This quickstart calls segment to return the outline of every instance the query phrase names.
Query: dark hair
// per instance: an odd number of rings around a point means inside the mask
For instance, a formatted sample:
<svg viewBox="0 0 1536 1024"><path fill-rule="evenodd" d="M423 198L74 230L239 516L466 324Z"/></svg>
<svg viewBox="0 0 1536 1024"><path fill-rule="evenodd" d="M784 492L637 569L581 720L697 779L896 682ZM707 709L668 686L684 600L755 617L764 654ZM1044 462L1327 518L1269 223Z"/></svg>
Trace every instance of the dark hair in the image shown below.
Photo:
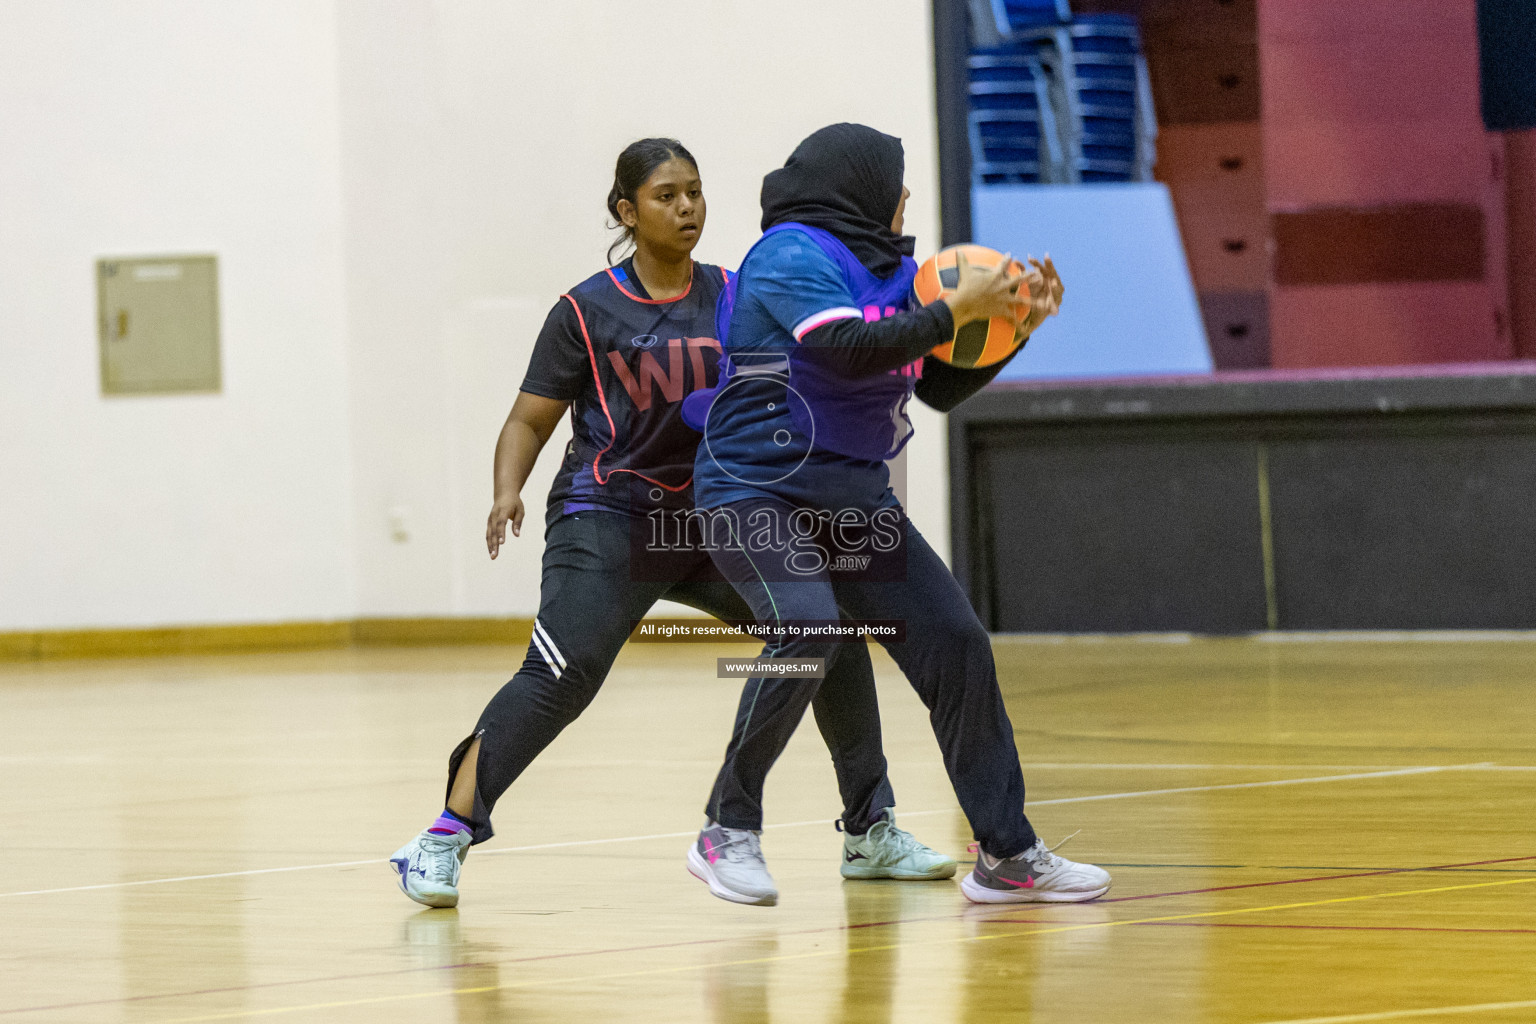
<svg viewBox="0 0 1536 1024"><path fill-rule="evenodd" d="M685 160L697 170L697 162L692 155L678 140L669 138L645 138L633 142L622 151L616 163L614 182L607 199L607 208L614 221L613 227L622 229L622 233L610 246L607 256L609 264L613 264L614 251L633 241L635 231L623 223L619 213L618 204L621 199L634 203L638 191L657 168L671 159L678 158Z"/></svg>

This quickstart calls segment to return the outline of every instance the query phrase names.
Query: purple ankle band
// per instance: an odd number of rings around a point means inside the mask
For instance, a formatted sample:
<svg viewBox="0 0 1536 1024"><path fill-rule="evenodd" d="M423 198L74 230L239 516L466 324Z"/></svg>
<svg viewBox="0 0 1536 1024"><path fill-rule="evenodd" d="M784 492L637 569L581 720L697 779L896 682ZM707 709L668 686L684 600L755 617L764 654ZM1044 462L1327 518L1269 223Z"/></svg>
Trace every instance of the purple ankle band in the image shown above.
<svg viewBox="0 0 1536 1024"><path fill-rule="evenodd" d="M446 815L440 815L433 824L429 827L429 831L452 835L457 832L472 833L471 827Z"/></svg>

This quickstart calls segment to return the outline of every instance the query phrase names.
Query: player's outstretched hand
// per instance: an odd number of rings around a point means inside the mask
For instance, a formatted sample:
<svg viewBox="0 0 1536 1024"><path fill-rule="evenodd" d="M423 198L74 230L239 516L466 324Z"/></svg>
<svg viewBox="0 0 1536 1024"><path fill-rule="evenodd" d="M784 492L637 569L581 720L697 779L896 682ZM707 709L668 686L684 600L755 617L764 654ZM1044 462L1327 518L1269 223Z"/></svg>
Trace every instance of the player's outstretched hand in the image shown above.
<svg viewBox="0 0 1536 1024"><path fill-rule="evenodd" d="M1026 336L1048 317L1058 313L1064 293L1064 285L1050 257L1047 253L1043 262L1027 256L1030 267L1025 276L1030 298L1026 316L1020 325L1020 333Z"/></svg>
<svg viewBox="0 0 1536 1024"><path fill-rule="evenodd" d="M497 556L500 548L505 541L505 529L510 522L512 536L520 536L520 530L525 511L520 496L515 494L508 497L497 497L488 518L486 540L490 558L494 560Z"/></svg>
<svg viewBox="0 0 1536 1024"><path fill-rule="evenodd" d="M964 253L955 254L958 278L955 290L942 300L949 304L956 325L998 317L1017 323L1022 316L1017 290L1025 278L1010 271L1013 264L1011 254L1006 254L995 269L972 269Z"/></svg>
<svg viewBox="0 0 1536 1024"><path fill-rule="evenodd" d="M1046 253L1042 262L1035 260L1032 256L1028 257L1029 263L1039 274L1045 285L1049 301L1049 315L1055 315L1059 310L1064 294L1064 284L1048 253Z"/></svg>

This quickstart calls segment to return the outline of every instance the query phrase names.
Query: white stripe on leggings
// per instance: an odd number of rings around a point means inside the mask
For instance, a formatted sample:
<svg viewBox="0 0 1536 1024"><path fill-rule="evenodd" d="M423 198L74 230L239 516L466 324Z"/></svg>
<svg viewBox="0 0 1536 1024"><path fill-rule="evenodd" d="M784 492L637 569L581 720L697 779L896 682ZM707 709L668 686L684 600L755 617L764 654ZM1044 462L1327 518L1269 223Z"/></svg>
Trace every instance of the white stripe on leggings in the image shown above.
<svg viewBox="0 0 1536 1024"><path fill-rule="evenodd" d="M561 666L557 664L545 647L543 641L536 630L531 638L533 642L546 662L556 679L560 678L562 671Z"/></svg>
<svg viewBox="0 0 1536 1024"><path fill-rule="evenodd" d="M558 661L562 670L567 667L567 663L550 634L536 617L534 625L535 634L542 637L549 650Z"/></svg>

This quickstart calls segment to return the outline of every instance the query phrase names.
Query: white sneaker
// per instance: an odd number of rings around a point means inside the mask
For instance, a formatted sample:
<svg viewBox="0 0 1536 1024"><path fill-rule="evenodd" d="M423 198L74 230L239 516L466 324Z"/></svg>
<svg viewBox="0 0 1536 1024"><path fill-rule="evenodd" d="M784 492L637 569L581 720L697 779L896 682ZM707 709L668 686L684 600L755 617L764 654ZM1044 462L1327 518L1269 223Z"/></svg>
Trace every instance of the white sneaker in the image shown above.
<svg viewBox="0 0 1536 1024"><path fill-rule="evenodd" d="M915 880L946 879L954 876L957 868L956 861L926 846L910 834L896 826L892 809L886 807L881 816L863 836L845 835L841 873L844 878Z"/></svg>
<svg viewBox="0 0 1536 1024"><path fill-rule="evenodd" d="M412 900L430 907L449 908L456 906L459 897L457 887L462 865L472 841L471 832L464 830L448 835L425 830L392 856L390 862L399 875L401 888Z"/></svg>
<svg viewBox="0 0 1536 1024"><path fill-rule="evenodd" d="M748 830L728 828L708 820L687 855L688 871L706 883L714 895L730 902L771 907L777 903L778 892L766 865L761 849L759 833Z"/></svg>
<svg viewBox="0 0 1536 1024"><path fill-rule="evenodd" d="M962 891L969 900L978 903L1048 902L1080 902L1095 899L1105 894L1112 883L1109 873L1094 865L1077 863L1057 855L1038 840L1033 846L1023 852L1005 860L993 858L978 850L974 869L961 882Z"/></svg>

